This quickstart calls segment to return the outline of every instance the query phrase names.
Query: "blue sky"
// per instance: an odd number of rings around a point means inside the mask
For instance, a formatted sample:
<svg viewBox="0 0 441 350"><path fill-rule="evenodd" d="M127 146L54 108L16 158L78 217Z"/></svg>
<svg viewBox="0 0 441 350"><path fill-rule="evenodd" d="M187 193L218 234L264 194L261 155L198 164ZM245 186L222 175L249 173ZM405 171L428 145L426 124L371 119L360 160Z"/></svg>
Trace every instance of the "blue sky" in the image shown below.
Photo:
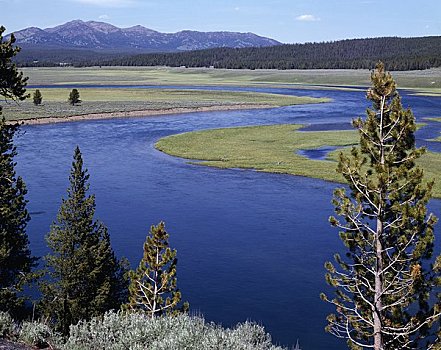
<svg viewBox="0 0 441 350"><path fill-rule="evenodd" d="M216 31L220 30L250 32L269 37L288 43L337 40L341 39L386 36L416 36L441 35L441 0L392 0L386 1L374 0L222 0L47 0L0 0L0 24L6 26L7 32L16 31L33 25L42 28L54 26L75 19L103 21L122 27L126 27L139 24L163 32L174 32L186 29L204 31Z"/></svg>

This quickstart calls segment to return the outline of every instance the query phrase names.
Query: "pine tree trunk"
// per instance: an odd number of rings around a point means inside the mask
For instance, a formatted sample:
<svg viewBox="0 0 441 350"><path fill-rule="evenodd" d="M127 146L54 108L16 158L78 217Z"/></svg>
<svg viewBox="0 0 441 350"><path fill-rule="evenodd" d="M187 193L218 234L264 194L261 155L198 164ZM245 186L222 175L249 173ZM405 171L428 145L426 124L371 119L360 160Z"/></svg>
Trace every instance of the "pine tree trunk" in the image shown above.
<svg viewBox="0 0 441 350"><path fill-rule="evenodd" d="M158 271L156 270L154 274L154 284L153 301L153 305L152 309L151 318L154 318L156 314L157 310L156 311L157 302L158 284ZM159 264L159 248L157 248L156 251L156 266L160 265Z"/></svg>
<svg viewBox="0 0 441 350"><path fill-rule="evenodd" d="M61 328L64 335L68 334L68 331L69 329L67 325L68 321L67 316L67 301L68 297L66 293L64 296L63 305L63 321Z"/></svg>
<svg viewBox="0 0 441 350"><path fill-rule="evenodd" d="M376 245L376 254L377 262L375 280L375 294L373 315L374 325L374 350L383 350L382 326L381 322L382 302L381 298L383 289L382 272L383 268L382 253L382 247L381 243L380 238L383 232L383 225L382 221L378 217L377 222Z"/></svg>

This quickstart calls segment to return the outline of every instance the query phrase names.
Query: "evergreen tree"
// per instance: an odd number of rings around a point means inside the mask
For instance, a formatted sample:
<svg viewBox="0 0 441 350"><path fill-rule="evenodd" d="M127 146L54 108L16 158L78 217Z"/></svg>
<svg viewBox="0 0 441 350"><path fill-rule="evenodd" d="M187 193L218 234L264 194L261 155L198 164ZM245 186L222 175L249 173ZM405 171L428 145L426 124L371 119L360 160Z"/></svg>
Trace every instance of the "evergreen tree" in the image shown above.
<svg viewBox="0 0 441 350"><path fill-rule="evenodd" d="M16 125L7 125L3 117L0 121L0 311L8 311L13 314L17 314L23 304L24 299L17 294L22 290L24 284L32 278L31 270L35 263L36 259L32 257L29 248L29 243L26 231L26 226L30 218L26 206L27 200L24 198L27 192L26 187L21 177L17 177L14 169L15 165L14 158L17 154L16 148L13 144L13 138L18 126Z"/></svg>
<svg viewBox="0 0 441 350"><path fill-rule="evenodd" d="M18 125L7 125L4 118L1 114L1 105L0 107L0 311L7 311L16 315L23 304L24 299L19 295L25 283L33 277L31 270L37 260L31 256L28 238L26 232L26 225L30 218L26 208L26 187L21 177L16 176L14 157L18 154L13 142L14 136L18 129ZM22 73L17 71L16 67L12 62L12 58L19 52L19 48L13 46L15 39L12 34L9 40L4 42L2 35L6 28L0 26L0 95L7 99L23 100L27 97L25 88L27 79L23 77Z"/></svg>
<svg viewBox="0 0 441 350"><path fill-rule="evenodd" d="M18 71L16 66L12 61L15 55L20 51L19 47L13 46L16 40L13 33L11 34L9 40L3 42L3 34L6 30L4 26L0 26L0 96L11 99L23 101L29 96L26 92L26 87L28 78L23 76L23 73Z"/></svg>
<svg viewBox="0 0 441 350"><path fill-rule="evenodd" d="M165 224L161 222L156 226L151 226L149 233L144 244L144 250L143 257L136 271L130 271L129 276L131 281L129 288L129 303L124 306L125 309L132 310L141 310L151 317L162 315L165 313L172 314L179 312L186 312L188 309L188 302L184 303L182 307L177 307L181 300L181 292L177 289L176 266L177 265L176 250L171 250L168 241L169 236L165 229Z"/></svg>
<svg viewBox="0 0 441 350"><path fill-rule="evenodd" d="M427 214L426 206L431 196L432 183L424 183L422 170L415 165L415 161L422 155L425 149L416 149L414 134L416 128L415 119L410 109L404 110L393 79L390 74L385 72L383 64L379 63L371 76L372 86L368 91L367 98L372 101L373 108L367 110L367 120L358 119L353 122L360 135L360 146L352 149L350 155L340 154L337 171L342 174L349 186L350 194L343 188L335 190L333 203L337 213L345 221L330 217L331 224L342 229L340 236L348 250L345 259L336 253L335 260L340 266L340 271L330 262L326 263L328 283L337 289L335 299L329 300L325 295L321 297L336 306L337 314L329 315L327 330L338 337L346 338L351 349L372 348L376 350L429 348L424 339L430 326L440 315L439 311L428 303L432 295L436 272L424 261L432 257L435 217Z"/></svg>
<svg viewBox="0 0 441 350"><path fill-rule="evenodd" d="M69 96L68 101L71 105L75 105L76 104L81 103L79 91L78 90L74 88L70 93Z"/></svg>
<svg viewBox="0 0 441 350"><path fill-rule="evenodd" d="M36 89L36 90L33 95L33 101L34 105L41 105L42 101L42 95L39 89Z"/></svg>
<svg viewBox="0 0 441 350"><path fill-rule="evenodd" d="M118 262L111 247L109 234L105 226L101 223L94 220L95 208L95 197L87 194L89 187L87 170L83 170L83 162L80 150L77 146L74 155L74 159L69 179L70 183L67 199L63 199L56 221L52 226L47 238L47 243L52 252L45 257L49 280L42 284L42 292L43 296L42 307L44 314L48 315L63 334L67 334L70 325L84 319L103 314L107 310L119 308L121 304L126 298L123 291L127 289L127 284L124 278L124 266Z"/></svg>

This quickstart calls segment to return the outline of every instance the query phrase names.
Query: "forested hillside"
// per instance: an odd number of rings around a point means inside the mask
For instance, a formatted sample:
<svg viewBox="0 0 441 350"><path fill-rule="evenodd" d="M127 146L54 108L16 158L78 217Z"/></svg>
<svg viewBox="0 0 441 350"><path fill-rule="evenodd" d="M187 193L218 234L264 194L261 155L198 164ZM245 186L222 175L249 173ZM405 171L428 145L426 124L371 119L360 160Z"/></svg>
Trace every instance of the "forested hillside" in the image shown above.
<svg viewBox="0 0 441 350"><path fill-rule="evenodd" d="M221 48L175 53L151 54L143 54L115 59L104 62L83 61L82 65L98 65L147 66L170 66L207 67L239 69L370 69L380 60L384 61L390 70L417 70L441 66L441 36L433 37L405 38L392 37L344 40L335 42L295 44L256 48L243 48L239 49Z"/></svg>

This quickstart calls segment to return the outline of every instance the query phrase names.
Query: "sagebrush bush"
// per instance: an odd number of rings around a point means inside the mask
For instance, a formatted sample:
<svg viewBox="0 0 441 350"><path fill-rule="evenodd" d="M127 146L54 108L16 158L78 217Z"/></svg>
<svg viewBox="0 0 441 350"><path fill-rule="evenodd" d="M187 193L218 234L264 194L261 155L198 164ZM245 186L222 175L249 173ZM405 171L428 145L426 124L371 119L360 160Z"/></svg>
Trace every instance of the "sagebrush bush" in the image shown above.
<svg viewBox="0 0 441 350"><path fill-rule="evenodd" d="M206 323L201 317L191 317L187 315L181 315L174 317L159 317L151 319L141 313L120 313L110 312L99 318L95 318L89 321L84 321L70 327L70 336L63 346L63 350L127 350L170 350L180 349L193 350L208 349L231 350L282 350L282 348L272 345L270 335L266 333L263 327L256 324L248 322L240 324L233 329L225 329L213 323Z"/></svg>
<svg viewBox="0 0 441 350"><path fill-rule="evenodd" d="M11 316L6 312L0 311L0 338L4 338L9 337L12 335L14 327L14 322Z"/></svg>
<svg viewBox="0 0 441 350"><path fill-rule="evenodd" d="M109 312L102 316L94 318L89 321L82 321L70 327L70 335L66 342L63 342L61 335L53 331L48 325L38 322L23 322L18 329L9 314L0 312L0 336L17 337L19 341L35 347L63 350L184 350L282 350L284 348L273 346L270 335L266 333L263 327L251 322L246 322L231 329L226 329L213 323L207 323L202 317L185 315L156 317L152 319L141 313Z"/></svg>
<svg viewBox="0 0 441 350"><path fill-rule="evenodd" d="M57 333L52 330L48 325L42 323L36 322L30 322L25 321L21 325L18 336L18 339L26 344L40 348L44 348L48 347L52 348L56 347L60 347L62 343L61 336Z"/></svg>

